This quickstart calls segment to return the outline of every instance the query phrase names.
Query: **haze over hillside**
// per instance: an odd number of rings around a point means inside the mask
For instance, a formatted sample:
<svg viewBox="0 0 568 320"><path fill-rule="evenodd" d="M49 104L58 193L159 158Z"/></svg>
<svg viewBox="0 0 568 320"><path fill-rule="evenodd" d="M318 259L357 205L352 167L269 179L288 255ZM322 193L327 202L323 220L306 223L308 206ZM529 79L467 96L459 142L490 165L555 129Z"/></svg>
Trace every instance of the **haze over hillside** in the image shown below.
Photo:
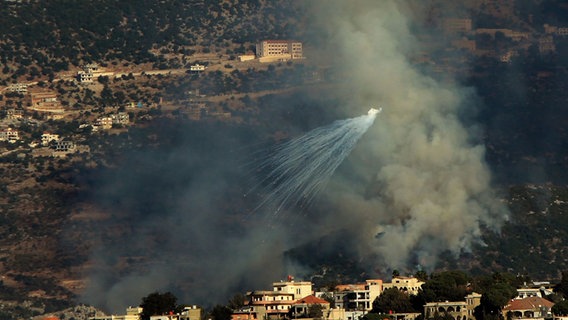
<svg viewBox="0 0 568 320"><path fill-rule="evenodd" d="M406 273L458 268L480 273L502 270L542 278L557 278L568 263L563 257L568 243L566 169L568 156L567 133L567 37L545 33L544 24L567 28L566 7L561 1L473 1L451 5L444 1L221 1L102 1L4 1L0 6L4 22L0 24L4 125L20 130L25 142L2 144L2 240L0 244L3 277L0 298L6 301L34 301L27 313L55 310L79 300L116 313L154 290L171 290L188 303L211 304L224 301L233 293L262 287L290 273L324 283L361 280L369 276L388 277L394 268ZM385 109L312 207L307 209L291 208L278 216L252 212L261 195L244 198L257 176L243 167L257 151L336 120L360 115L378 104ZM6 91L15 82L56 92L69 115L66 119L45 119L29 111L24 120L8 120L8 110L26 108L23 95ZM302 42L306 59L268 64L238 61L237 55L253 53L257 40L294 39ZM35 153L29 145L47 131L57 132L90 151L56 158ZM122 76L101 77L86 87L77 83L74 76L85 64L94 62ZM85 130L81 125L127 111L131 124L100 132ZM448 20L472 18L472 28L500 28L492 37L470 31L448 31ZM507 39L504 28L529 35L520 41ZM542 53L539 46L548 37L554 41L555 51ZM196 63L208 66L201 74L189 72ZM144 108L125 109L139 102ZM477 47L458 46L456 40ZM510 51L511 61L501 61Z"/></svg>

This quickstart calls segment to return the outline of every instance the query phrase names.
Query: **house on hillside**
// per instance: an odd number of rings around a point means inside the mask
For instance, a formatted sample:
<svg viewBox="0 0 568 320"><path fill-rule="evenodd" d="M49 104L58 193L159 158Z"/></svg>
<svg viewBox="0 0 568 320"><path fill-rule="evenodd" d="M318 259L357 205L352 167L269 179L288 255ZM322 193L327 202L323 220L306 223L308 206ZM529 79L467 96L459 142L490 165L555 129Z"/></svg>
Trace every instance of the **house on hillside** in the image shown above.
<svg viewBox="0 0 568 320"><path fill-rule="evenodd" d="M383 289L393 288L393 287L398 289L401 291L406 292L411 295L417 295L422 286L425 282L421 281L415 277L410 277L398 276L393 278L390 283L383 283Z"/></svg>
<svg viewBox="0 0 568 320"><path fill-rule="evenodd" d="M521 319L542 320L552 318L552 314L551 309L554 303L543 298L535 296L525 298L521 299L512 299L503 309L503 313L506 319Z"/></svg>
<svg viewBox="0 0 568 320"><path fill-rule="evenodd" d="M310 295L303 298L299 299L292 305L291 312L291 317L296 318L309 317L310 308L316 305L320 305L322 309L322 316L328 315L330 308L330 303L324 299L318 298L313 295Z"/></svg>
<svg viewBox="0 0 568 320"><path fill-rule="evenodd" d="M426 303L424 306L424 319L433 319L439 316L449 315L456 320L475 320L474 313L475 308L480 305L481 298L481 294L473 292L465 297L465 301L454 301L434 302Z"/></svg>
<svg viewBox="0 0 568 320"><path fill-rule="evenodd" d="M14 143L19 140L19 132L16 130L12 128L6 128L0 130L0 141L7 141L10 143Z"/></svg>

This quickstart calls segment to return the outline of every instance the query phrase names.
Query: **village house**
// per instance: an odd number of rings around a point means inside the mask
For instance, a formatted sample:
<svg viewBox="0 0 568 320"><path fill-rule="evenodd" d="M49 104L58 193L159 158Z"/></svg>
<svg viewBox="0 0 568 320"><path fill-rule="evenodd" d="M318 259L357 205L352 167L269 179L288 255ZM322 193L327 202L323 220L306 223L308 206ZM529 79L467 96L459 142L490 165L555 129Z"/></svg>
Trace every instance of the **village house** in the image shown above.
<svg viewBox="0 0 568 320"><path fill-rule="evenodd" d="M530 319L541 320L553 318L552 317L551 309L554 303L545 299L541 297L535 296L531 296L526 298L518 299L512 299L503 309L503 313L507 319Z"/></svg>
<svg viewBox="0 0 568 320"><path fill-rule="evenodd" d="M47 146L51 141L57 141L60 139L58 134L52 134L48 132L44 132L41 137L41 143L43 146Z"/></svg>
<svg viewBox="0 0 568 320"><path fill-rule="evenodd" d="M417 295L422 286L425 282L421 281L415 277L395 276L390 283L383 283L383 290L390 288L396 288L411 295Z"/></svg>
<svg viewBox="0 0 568 320"><path fill-rule="evenodd" d="M0 141L6 141L10 143L14 143L19 140L19 132L16 130L12 128L6 128L0 130Z"/></svg>

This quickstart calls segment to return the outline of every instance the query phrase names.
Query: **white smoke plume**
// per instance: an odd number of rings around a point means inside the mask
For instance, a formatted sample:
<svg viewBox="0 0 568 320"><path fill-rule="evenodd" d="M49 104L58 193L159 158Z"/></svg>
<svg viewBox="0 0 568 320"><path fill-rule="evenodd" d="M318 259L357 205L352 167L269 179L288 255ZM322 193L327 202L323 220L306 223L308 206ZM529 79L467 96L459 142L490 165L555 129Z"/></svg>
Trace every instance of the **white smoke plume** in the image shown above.
<svg viewBox="0 0 568 320"><path fill-rule="evenodd" d="M476 103L471 89L461 87L449 81L440 82L422 73L407 58L420 51L419 41L410 32L410 17L417 19L404 5L410 3L403 1L324 1L313 7L318 12L316 25L325 30L328 35L326 52L333 53L330 60L346 79L341 85L351 105L367 107L381 105L385 111L349 160L355 171L372 185L366 191L338 178L333 186L335 206L340 216L333 215L333 221L349 221L349 229L359 236L360 255L378 257L377 264L392 268L404 268L415 262L427 268L433 268L440 253L447 251L457 254L470 250L472 244L480 239L482 225L497 231L507 216L507 212L492 188L490 172L484 160L484 146L476 140L472 130L461 123L458 114Z"/></svg>

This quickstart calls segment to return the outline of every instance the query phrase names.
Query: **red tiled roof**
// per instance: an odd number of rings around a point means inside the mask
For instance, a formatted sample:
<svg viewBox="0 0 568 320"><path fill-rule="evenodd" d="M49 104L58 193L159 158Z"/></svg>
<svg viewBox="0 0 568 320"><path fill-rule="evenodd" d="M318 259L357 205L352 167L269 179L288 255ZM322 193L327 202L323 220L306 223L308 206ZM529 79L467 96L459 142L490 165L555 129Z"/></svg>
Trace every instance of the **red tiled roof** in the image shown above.
<svg viewBox="0 0 568 320"><path fill-rule="evenodd" d="M504 311L523 310L530 310L537 309L541 307L546 307L551 308L554 304L554 303L543 298L539 297L529 297L521 299L514 299L510 301L508 305L503 308Z"/></svg>
<svg viewBox="0 0 568 320"><path fill-rule="evenodd" d="M323 299L315 297L314 295L310 295L296 301L297 304L329 304L329 302Z"/></svg>

